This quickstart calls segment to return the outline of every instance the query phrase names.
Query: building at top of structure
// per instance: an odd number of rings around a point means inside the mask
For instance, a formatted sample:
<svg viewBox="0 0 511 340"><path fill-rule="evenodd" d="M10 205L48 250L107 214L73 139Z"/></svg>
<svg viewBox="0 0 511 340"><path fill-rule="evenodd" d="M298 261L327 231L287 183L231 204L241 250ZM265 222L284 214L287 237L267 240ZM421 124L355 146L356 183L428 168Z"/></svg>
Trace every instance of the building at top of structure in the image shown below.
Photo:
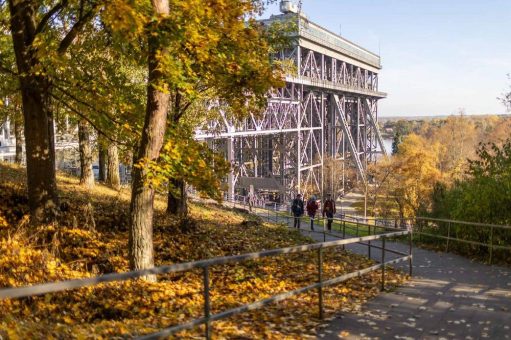
<svg viewBox="0 0 511 340"><path fill-rule="evenodd" d="M261 21L267 25L277 22L284 23L294 28L290 33L296 40L294 45L288 50L282 51L278 58L292 60L297 68L296 76L318 80L329 81L335 84L349 86L345 90L356 91L363 91L360 93L381 98L386 97L386 93L378 92L378 74L382 67L380 56L311 21L302 13L290 12L278 15L273 15L268 19ZM309 55L312 50L316 55L316 60L309 60ZM300 56L296 55L298 46L301 50ZM344 62L347 67L346 71L342 68Z"/></svg>
<svg viewBox="0 0 511 340"><path fill-rule="evenodd" d="M311 21L289 1L281 1L281 7L283 13L262 21L266 26L276 22L292 24L293 44L275 54L274 58L287 61L293 65L286 77L286 87L273 90L269 95L268 106L264 112L241 121L232 121L226 118L211 123L206 129L197 131L197 138L209 140L213 148L223 150L235 169L228 179L229 196L246 195L251 192L267 195L284 202L297 193L322 195L330 192L335 196L340 195L356 182L367 182L366 170L368 164L375 161L378 153L386 153L377 123L377 101L387 96L380 91L378 82L381 61L378 55L334 33Z"/></svg>

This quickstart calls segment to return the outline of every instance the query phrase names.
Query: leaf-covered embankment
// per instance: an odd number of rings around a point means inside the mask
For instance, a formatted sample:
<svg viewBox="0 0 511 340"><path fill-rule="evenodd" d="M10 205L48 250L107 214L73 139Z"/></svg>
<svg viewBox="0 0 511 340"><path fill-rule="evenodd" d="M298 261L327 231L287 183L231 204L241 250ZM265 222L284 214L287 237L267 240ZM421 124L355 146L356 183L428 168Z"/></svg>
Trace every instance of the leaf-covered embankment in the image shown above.
<svg viewBox="0 0 511 340"><path fill-rule="evenodd" d="M28 211L23 180L23 169L1 164L0 170L0 288L91 276L128 270L127 253L128 234L126 225L129 200L128 191L116 191L100 186L89 193L80 186L75 178L59 175L59 189L63 204L57 223L34 229L27 224L26 215ZM13 339L38 338L109 338L114 336L129 337L150 332L201 316L203 311L202 274L199 270L182 273L160 276L158 283L134 281L108 284L31 298L0 301L0 335ZM156 265L169 264L218 256L231 255L307 243L312 241L284 227L267 224L242 213L224 209L217 205L192 204L191 209L192 220L185 224L164 216L164 202L157 201L156 225L154 234ZM298 288L314 282L317 278L317 254L313 252L267 258L235 265L216 266L211 269L211 301L213 313L268 297L273 294ZM314 336L321 322L317 317L317 292L311 292L262 309L213 323L214 338L305 338ZM358 309L362 303L378 293L380 274L374 273L325 290L325 310L327 318L333 316L336 311ZM324 277L328 278L371 265L366 258L336 249L325 251ZM404 277L390 271L388 282L394 284L401 282ZM201 328L181 333L184 338L202 334Z"/></svg>

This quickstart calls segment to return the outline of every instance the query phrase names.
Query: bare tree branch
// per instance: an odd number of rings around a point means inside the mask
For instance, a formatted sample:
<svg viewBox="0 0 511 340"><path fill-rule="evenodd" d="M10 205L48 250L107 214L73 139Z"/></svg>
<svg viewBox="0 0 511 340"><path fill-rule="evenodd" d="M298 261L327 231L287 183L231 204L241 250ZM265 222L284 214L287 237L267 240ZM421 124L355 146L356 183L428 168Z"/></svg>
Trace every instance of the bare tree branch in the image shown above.
<svg viewBox="0 0 511 340"><path fill-rule="evenodd" d="M66 52L66 51L83 28L88 22L89 20L93 18L96 12L99 7L99 2L93 4L92 8L79 19L72 27L67 34L62 40L57 51L60 55Z"/></svg>
<svg viewBox="0 0 511 340"><path fill-rule="evenodd" d="M112 137L111 137L104 131L95 124L92 120L75 108L70 104L65 101L60 97L57 96L52 93L49 94L53 97L53 98L64 106L71 111L88 122L96 131L107 139L119 145L127 146L128 147L132 147L132 146L124 142L122 142Z"/></svg>
<svg viewBox="0 0 511 340"><path fill-rule="evenodd" d="M66 90L56 84L53 84L54 87L65 95L78 103L83 105L94 111L104 115L115 124L121 126L122 124L123 123L117 120L108 113L95 107L92 105L78 98Z"/></svg>
<svg viewBox="0 0 511 340"><path fill-rule="evenodd" d="M46 13L37 26L34 35L34 37L45 29L48 23L52 18L52 17L63 9L68 4L68 0L63 0Z"/></svg>

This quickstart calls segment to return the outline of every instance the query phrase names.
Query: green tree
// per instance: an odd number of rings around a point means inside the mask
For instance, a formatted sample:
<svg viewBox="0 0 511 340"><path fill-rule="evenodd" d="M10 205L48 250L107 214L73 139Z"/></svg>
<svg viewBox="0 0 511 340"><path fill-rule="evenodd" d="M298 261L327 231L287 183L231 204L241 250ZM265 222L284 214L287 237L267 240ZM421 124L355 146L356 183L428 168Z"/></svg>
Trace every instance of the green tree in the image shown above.
<svg viewBox="0 0 511 340"><path fill-rule="evenodd" d="M65 59L66 52L100 8L101 1L75 1L71 0L53 1L27 1L9 0L0 2L1 23L9 22L8 30L11 34L17 69L15 73L18 79L22 102L24 121L24 131L31 131L25 135L28 195L32 221L36 223L54 217L58 200L56 188L54 138L53 123L54 117L51 98L53 76L57 68L57 61Z"/></svg>
<svg viewBox="0 0 511 340"><path fill-rule="evenodd" d="M446 194L442 202L444 206L449 208L443 210L448 212L450 218L472 221L500 224L507 224L511 223L511 212L509 208L511 205L511 141L509 138L501 147L493 143L482 144L477 151L477 158L469 161L469 168L467 172L468 179L457 181L454 185ZM441 212L435 211L438 216Z"/></svg>
<svg viewBox="0 0 511 340"><path fill-rule="evenodd" d="M178 0L141 1L137 2L119 0L111 2L102 19L118 34L118 38L129 41L134 49L139 49L148 62L147 100L144 124L141 136L136 147L135 168L133 172L132 195L130 214L130 263L132 269L147 268L153 266L152 224L154 192L157 181L153 180L157 171L152 167L141 164L156 164L158 169L165 168L165 164L176 164L175 159L182 159L172 153L176 150L187 151L178 147L165 148L166 153L160 154L166 131L172 144L172 136L176 135L189 142L188 147L192 150L200 147L189 138L180 124L182 120L212 117L207 108L218 104L229 109L225 111L226 119L240 119L251 113L261 112L266 105L266 95L271 87L283 84L281 74L275 70L269 58L270 44L264 30L255 19L262 8L262 1ZM188 182L193 175L199 180L200 168L208 165L208 152L198 152L187 157L200 157L187 164L197 164L197 168L184 171ZM186 108L204 97L205 92L211 103L199 111L193 111L197 117L185 117ZM157 162L167 158L167 162Z"/></svg>

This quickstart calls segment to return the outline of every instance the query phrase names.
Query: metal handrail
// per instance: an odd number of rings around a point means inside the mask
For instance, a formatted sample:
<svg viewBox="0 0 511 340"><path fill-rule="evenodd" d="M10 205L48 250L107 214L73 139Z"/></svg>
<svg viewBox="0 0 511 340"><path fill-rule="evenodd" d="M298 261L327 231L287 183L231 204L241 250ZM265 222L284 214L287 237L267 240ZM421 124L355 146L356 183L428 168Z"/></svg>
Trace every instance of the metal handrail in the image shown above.
<svg viewBox="0 0 511 340"><path fill-rule="evenodd" d="M103 283L128 280L138 278L149 275L153 275L173 273L208 267L215 265L220 265L239 262L284 254L287 254L332 247L354 243L378 239L384 237L392 237L408 235L408 231L403 231L376 235L355 238L345 239L292 247L273 249L260 252L256 252L239 255L219 257L196 261L156 267L149 269L138 270L121 273L117 273L107 274L91 278L69 280L51 283L22 287L0 289L0 299L11 298L19 298L57 292L70 289L74 289L97 285Z"/></svg>
<svg viewBox="0 0 511 340"><path fill-rule="evenodd" d="M494 237L494 230L511 230L511 226L479 223L475 222L467 222L454 220L422 217L416 217L414 225L414 233L416 233L421 242L421 236L425 236L445 240L445 252L449 252L450 242L455 242L478 246L484 247L488 248L488 263L493 264L493 253L494 249L498 249L502 250L511 251L511 246L495 244ZM486 228L485 232L488 232L488 241L486 242L477 241L460 238L456 236L452 237L451 229L453 225L481 227ZM424 230L423 226L418 221L427 222L434 222L440 229L442 223L447 224L447 236L428 232Z"/></svg>
<svg viewBox="0 0 511 340"><path fill-rule="evenodd" d="M97 285L101 283L129 280L145 276L181 272L199 268L203 269L204 317L164 329L158 332L142 336L141 339L155 339L170 335L181 330L189 329L201 324L206 324L205 335L207 339L211 339L211 330L210 323L243 312L259 308L271 303L283 300L313 289L318 289L318 302L320 319L323 317L323 287L339 283L381 268L382 272L382 291L385 284L385 266L401 262L408 261L410 276L412 272L412 233L408 229L386 233L352 238L269 250L239 255L219 257L203 260L157 267L121 273L113 273L91 278L69 280L23 287L0 289L0 299L28 297ZM209 270L211 266L245 261L285 254L297 253L318 250L318 282L295 290L274 295L266 299L234 308L216 314L210 315ZM357 271L339 276L325 281L322 276L323 267L322 263L323 249L342 246L354 243L367 242L371 250L371 241L382 239L382 247L377 247L383 251L381 263ZM390 261L385 261L384 255L386 251L385 239L407 235L410 243L409 252L401 257Z"/></svg>
<svg viewBox="0 0 511 340"><path fill-rule="evenodd" d="M374 227L387 230L402 230L405 228L394 227L388 226L384 226L362 222L360 221L375 220L381 220L374 218L363 218L351 215L344 215L344 218L334 217L332 219L333 221L340 222L354 223L360 226L370 227ZM284 213L276 208L277 207L287 206L287 204L278 203L274 202L266 202L266 205L254 205L253 208L279 212L282 216L287 217L293 218L294 216ZM235 195L235 199L227 199L223 201L229 203L236 204L241 204L245 209L248 205L247 201L248 197L247 196ZM275 208L271 209L267 208L268 203L272 203ZM320 220L326 220L329 218L317 218ZM354 219L353 221L349 221L348 218ZM239 198L238 201L236 198Z"/></svg>
<svg viewBox="0 0 511 340"><path fill-rule="evenodd" d="M425 217L415 217L415 220L429 221L442 222L452 223L466 225L476 226L487 227L491 227L499 229L511 229L511 226L507 225L488 224L488 223L473 222L456 220L446 219L435 218Z"/></svg>
<svg viewBox="0 0 511 340"><path fill-rule="evenodd" d="M350 223L349 219L355 220L352 222L357 224L357 237L358 235L358 227L361 226L383 228L386 230L401 230L405 228L413 230L414 234L421 240L421 236L431 237L443 240L446 240L445 252L449 251L450 241L485 247L489 248L489 257L488 261L491 265L493 261L493 252L495 249L511 251L511 246L495 244L494 239L495 230L511 230L511 225L502 225L446 219L419 216L414 218L403 218L399 217L393 218L362 217L350 215L343 215L344 217L340 219L334 218L334 221L341 221ZM451 228L453 224L487 228L487 232L489 233L488 242L483 242L464 239L456 237L452 237L451 232ZM425 233L419 221L428 222L447 223L447 236L426 232ZM378 221L394 223L394 228L387 225L382 226L378 225ZM366 223L373 220L374 224ZM359 222L364 220L364 223Z"/></svg>
<svg viewBox="0 0 511 340"><path fill-rule="evenodd" d="M323 230L316 230L300 229L312 233L323 234L323 241L326 242L326 237L329 236L334 238L345 239L346 237L346 222L356 225L356 237L359 237L359 226L367 227L369 235L371 235L371 227L376 228L385 229L385 231L390 230L400 231L404 230L401 228L373 225L364 223L347 221L343 219L332 218L332 221L342 222L343 229L342 230L342 236L332 233L327 232L325 229L325 223L329 219L318 217L317 220L319 222L323 221ZM284 204L274 203L274 210L267 208L267 204L261 206L253 207L254 211L260 210L267 211L267 215L259 217L265 217L269 220L271 220L270 211L275 212L275 217L274 222L279 223L279 217L288 219L286 226L290 229L294 229L289 226L289 218L296 218L291 215L287 215L277 209L278 204L282 206ZM372 248L383 249L382 247L372 244L370 240L366 243L362 242L355 242L358 244L368 246L368 257L371 258L371 252ZM389 252L398 255L404 256L408 254L391 249L385 249ZM246 209L247 196L235 195L235 199L236 197L242 198L243 206ZM233 203L233 207L236 207L236 204L241 202L234 199L235 200L225 200L225 202ZM410 276L411 274L411 263L410 265ZM307 219L307 217L300 217L300 219L304 218Z"/></svg>

